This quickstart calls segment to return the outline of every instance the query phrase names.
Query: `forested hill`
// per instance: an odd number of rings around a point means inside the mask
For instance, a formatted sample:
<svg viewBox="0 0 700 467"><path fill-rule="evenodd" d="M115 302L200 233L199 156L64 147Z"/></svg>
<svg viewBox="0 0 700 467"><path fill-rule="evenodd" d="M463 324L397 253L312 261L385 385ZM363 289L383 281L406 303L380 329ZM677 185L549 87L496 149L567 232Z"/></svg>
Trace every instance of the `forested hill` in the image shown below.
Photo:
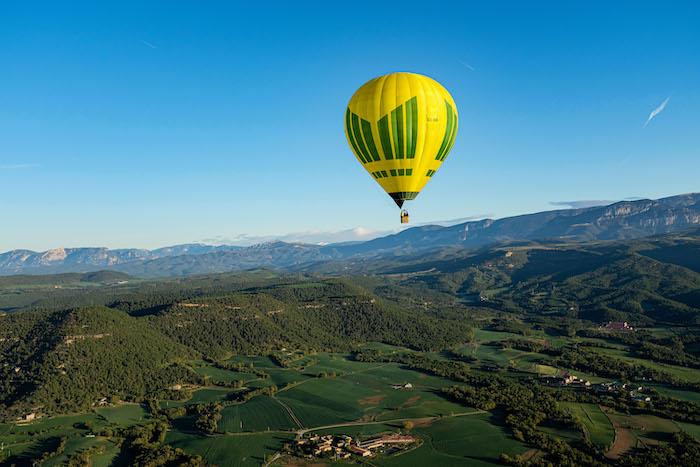
<svg viewBox="0 0 700 467"><path fill-rule="evenodd" d="M131 279L130 275L116 271L104 271L99 271L83 273L69 273L46 275L22 275L0 276L0 287L13 286L13 285L34 286L48 285L57 286L77 283L112 284L120 283Z"/></svg>
<svg viewBox="0 0 700 467"><path fill-rule="evenodd" d="M274 284L218 294L198 287L171 294L166 290L154 294L152 284L107 306L90 306L72 309L21 311L0 316L0 400L0 418L12 418L40 406L43 413L60 413L89 408L103 397L125 400L140 400L148 396L157 397L174 385L201 383L200 378L185 362L198 358L214 360L237 354L267 354L285 348L313 351L348 351L363 342L383 342L421 350L436 350L470 340L471 327L463 315L451 311L452 304L428 314L423 303L401 303L375 294L371 290L336 279L290 283L281 279ZM111 299L107 290L102 299L106 304Z"/></svg>
<svg viewBox="0 0 700 467"><path fill-rule="evenodd" d="M359 264L327 264L328 269L352 271L354 267L390 275L405 286L427 286L434 290L460 297L467 302L498 309L524 313L587 319L594 322L626 320L641 324L700 325L700 229L681 234L671 234L628 241L573 243L518 243L486 248L474 252L447 250L412 257L410 261L385 260Z"/></svg>
<svg viewBox="0 0 700 467"><path fill-rule="evenodd" d="M686 230L700 225L700 194L688 194L655 200L624 201L607 206L550 211L495 220L490 219L468 222L448 227L434 226L413 227L396 234L361 243L328 245L293 244L281 242L272 242L243 248L234 246L182 245L155 250L90 248L56 249L43 252L15 250L0 254L0 274L40 274L64 272L81 272L105 269L117 270L140 277L162 277L235 271L264 267L282 270L292 270L329 261L349 259L359 260L410 255L440 248L474 249L503 242L522 241L578 241L631 239Z"/></svg>

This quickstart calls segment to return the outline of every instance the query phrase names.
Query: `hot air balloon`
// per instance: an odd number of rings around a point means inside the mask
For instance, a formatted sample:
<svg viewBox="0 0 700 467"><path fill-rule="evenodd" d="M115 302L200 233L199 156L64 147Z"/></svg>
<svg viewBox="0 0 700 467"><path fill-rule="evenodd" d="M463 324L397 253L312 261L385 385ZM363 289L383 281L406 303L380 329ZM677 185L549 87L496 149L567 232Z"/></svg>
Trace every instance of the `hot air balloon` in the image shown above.
<svg viewBox="0 0 700 467"><path fill-rule="evenodd" d="M372 79L357 90L349 102L345 116L345 131L348 142L355 156L365 169L401 208L406 200L414 200L446 158L454 143L458 126L458 113L453 98L445 88L436 81L426 76L414 73L398 72ZM401 223L408 223L408 211L401 210Z"/></svg>

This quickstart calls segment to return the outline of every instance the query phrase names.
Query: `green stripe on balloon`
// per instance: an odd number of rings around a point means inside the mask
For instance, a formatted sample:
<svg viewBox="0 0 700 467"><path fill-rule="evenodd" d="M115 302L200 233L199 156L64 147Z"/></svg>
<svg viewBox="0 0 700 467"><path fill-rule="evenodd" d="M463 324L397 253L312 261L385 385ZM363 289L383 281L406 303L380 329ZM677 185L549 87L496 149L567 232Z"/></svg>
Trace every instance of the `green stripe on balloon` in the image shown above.
<svg viewBox="0 0 700 467"><path fill-rule="evenodd" d="M351 118L351 113L348 107L346 114L346 130L348 138L355 153L360 159L364 163L368 162L364 158L358 147L356 142L352 131Z"/></svg>
<svg viewBox="0 0 700 467"><path fill-rule="evenodd" d="M416 146L417 142L418 117L417 98L414 97L406 102L406 126L407 148L407 158L411 159L415 157Z"/></svg>
<svg viewBox="0 0 700 467"><path fill-rule="evenodd" d="M453 114L451 105L445 100L447 119L445 132L442 143L438 152L435 158L437 160L442 160L443 153L444 153L449 143L450 138L452 133L452 126Z"/></svg>
<svg viewBox="0 0 700 467"><path fill-rule="evenodd" d="M362 137L359 121L359 117L353 113L351 116L352 128L354 136L361 153L364 157L365 161L363 162L371 162L372 160L368 152Z"/></svg>
<svg viewBox="0 0 700 467"><path fill-rule="evenodd" d="M382 149L386 160L393 160L393 153L391 143L390 135L389 133L388 116L384 115L378 122L378 127Z"/></svg>
<svg viewBox="0 0 700 467"><path fill-rule="evenodd" d="M403 159L405 154L404 149L404 136L403 113L403 105L400 105L391 112L392 125L394 141L394 148L397 159Z"/></svg>
<svg viewBox="0 0 700 467"><path fill-rule="evenodd" d="M371 126L370 122L366 120L362 119L361 124L362 132L369 151L374 161L379 161L380 159L373 137Z"/></svg>

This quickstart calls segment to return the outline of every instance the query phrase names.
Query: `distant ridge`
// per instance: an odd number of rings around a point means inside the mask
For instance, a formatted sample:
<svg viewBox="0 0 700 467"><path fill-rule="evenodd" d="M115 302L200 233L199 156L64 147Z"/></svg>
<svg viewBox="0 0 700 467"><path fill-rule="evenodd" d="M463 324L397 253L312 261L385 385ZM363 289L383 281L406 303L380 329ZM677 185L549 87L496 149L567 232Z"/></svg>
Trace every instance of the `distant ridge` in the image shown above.
<svg viewBox="0 0 700 467"><path fill-rule="evenodd" d="M248 247L193 244L179 245L155 249L59 248L42 252L15 250L0 254L0 275L96 271L103 269L111 269L142 277L173 276L242 270L261 267L284 269L294 269L324 262L351 258L364 259L376 257L402 255L448 247L472 249L495 243L532 240L577 241L631 239L685 230L700 225L700 194L693 193L652 200L623 201L604 206L548 211L505 218L471 221L447 227L432 225L410 228L399 233L364 242L315 245L274 241Z"/></svg>

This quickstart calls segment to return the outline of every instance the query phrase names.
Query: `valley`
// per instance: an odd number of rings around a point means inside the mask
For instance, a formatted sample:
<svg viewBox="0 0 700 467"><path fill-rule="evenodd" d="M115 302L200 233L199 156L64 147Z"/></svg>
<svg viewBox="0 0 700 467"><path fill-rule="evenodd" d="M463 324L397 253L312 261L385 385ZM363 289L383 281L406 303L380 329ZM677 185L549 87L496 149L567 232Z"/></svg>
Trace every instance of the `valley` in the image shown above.
<svg viewBox="0 0 700 467"><path fill-rule="evenodd" d="M114 272L0 277L0 402L0 462L6 465L260 465L281 466L339 462L372 465L542 465L571 462L577 465L641 465L660 458L670 465L680 465L700 451L700 327L698 322L700 274L692 260L699 238L687 233L628 240L563 243L500 244L473 251L447 249L369 263L367 274L257 269L245 272L147 280ZM407 443L360 452L375 439L394 438ZM330 440L315 452L298 448L298 442L315 437Z"/></svg>

